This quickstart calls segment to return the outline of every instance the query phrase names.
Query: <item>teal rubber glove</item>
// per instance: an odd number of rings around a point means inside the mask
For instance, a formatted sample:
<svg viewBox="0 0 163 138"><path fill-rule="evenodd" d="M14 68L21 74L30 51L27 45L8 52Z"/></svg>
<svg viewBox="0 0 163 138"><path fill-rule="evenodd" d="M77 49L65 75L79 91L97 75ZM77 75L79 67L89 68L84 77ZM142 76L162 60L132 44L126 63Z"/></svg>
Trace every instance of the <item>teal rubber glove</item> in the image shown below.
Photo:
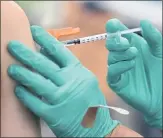
<svg viewBox="0 0 163 138"><path fill-rule="evenodd" d="M23 64L34 71L34 72L28 69L18 65L11 65L8 69L8 73L10 77L18 82L22 86L17 86L15 90L16 95L21 102L39 117L43 119L48 125L57 137L103 137L110 133L118 124L118 122L111 119L108 109L98 108L96 115L96 119L92 128L84 128L81 124L83 118L88 108L101 104L106 106L106 101L103 94L99 88L98 82L94 74L93 74L81 64L77 58L60 42L55 39L46 32L40 27L36 26L32 26L31 29L34 40L44 49L44 53L48 54L48 58L42 54L32 51L19 42L17 41L11 41L8 46L8 49L11 54L15 58ZM37 97L42 97L41 99Z"/></svg>
<svg viewBox="0 0 163 138"><path fill-rule="evenodd" d="M143 37L139 36L136 34L128 34L121 37L116 37L108 39L106 43L106 46L109 51L108 62L108 70L107 81L112 90L115 92L130 105L140 111L144 114L145 120L150 126L162 129L162 36L160 32L148 21L143 20L140 24L142 31ZM106 27L107 32L111 33L124 30L128 29L121 22L116 19L113 19L107 22Z"/></svg>

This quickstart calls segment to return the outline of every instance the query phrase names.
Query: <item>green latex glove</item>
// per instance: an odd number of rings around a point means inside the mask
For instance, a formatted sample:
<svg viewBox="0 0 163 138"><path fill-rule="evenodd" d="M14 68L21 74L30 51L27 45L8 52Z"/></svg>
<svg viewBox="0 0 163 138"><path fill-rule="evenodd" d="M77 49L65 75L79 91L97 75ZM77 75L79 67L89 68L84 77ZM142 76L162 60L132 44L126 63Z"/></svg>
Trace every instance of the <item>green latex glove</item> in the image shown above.
<svg viewBox="0 0 163 138"><path fill-rule="evenodd" d="M93 74L81 64L77 58L60 42L55 39L46 32L42 28L34 25L31 29L34 40L44 49L44 53L48 54L48 58L42 54L32 51L19 42L17 41L11 41L8 46L8 49L12 56L29 68L35 71L35 72L21 66L17 65L12 65L8 68L8 72L10 77L18 82L22 86L17 86L15 90L16 95L21 102L39 117L43 119L48 125L58 138L59 137L103 137L110 133L118 124L118 122L111 119L108 109L98 108L96 116L96 119L92 128L84 128L81 124L83 118L88 108L101 104L106 106L106 101L103 94L99 88L98 82L94 74ZM43 98L43 100L39 99L38 96Z"/></svg>
<svg viewBox="0 0 163 138"><path fill-rule="evenodd" d="M108 39L106 43L106 46L109 51L108 62L108 70L107 81L110 87L125 101L130 105L143 113L145 117L145 121L151 126L162 129L162 36L160 32L154 27L152 25L149 21L141 21L140 25L142 29L143 38L135 34L128 34L123 36L119 38L118 36L114 38ZM113 19L107 22L106 28L107 32L111 33L128 29L121 23L117 19Z"/></svg>

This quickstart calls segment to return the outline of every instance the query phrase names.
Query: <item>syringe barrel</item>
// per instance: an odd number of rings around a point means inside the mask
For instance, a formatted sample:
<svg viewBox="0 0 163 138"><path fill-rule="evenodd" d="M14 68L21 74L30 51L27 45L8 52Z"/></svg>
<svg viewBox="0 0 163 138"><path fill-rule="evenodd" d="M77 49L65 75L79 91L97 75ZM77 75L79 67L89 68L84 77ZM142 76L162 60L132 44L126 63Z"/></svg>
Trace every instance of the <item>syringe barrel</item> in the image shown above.
<svg viewBox="0 0 163 138"><path fill-rule="evenodd" d="M84 43L93 42L99 40L105 40L107 37L107 33L105 33L103 34L95 35L87 37L80 38L80 43Z"/></svg>

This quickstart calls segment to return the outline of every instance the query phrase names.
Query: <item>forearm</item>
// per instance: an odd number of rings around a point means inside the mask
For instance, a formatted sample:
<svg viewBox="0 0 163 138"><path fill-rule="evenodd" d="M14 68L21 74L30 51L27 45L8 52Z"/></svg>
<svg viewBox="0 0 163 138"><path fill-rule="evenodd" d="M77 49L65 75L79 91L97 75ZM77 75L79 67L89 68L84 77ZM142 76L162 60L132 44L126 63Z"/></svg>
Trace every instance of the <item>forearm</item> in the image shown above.
<svg viewBox="0 0 163 138"><path fill-rule="evenodd" d="M13 137L40 137L41 134L40 131L39 123L35 116L20 103L14 94L15 85L16 85L14 81L13 81L8 77L7 70L8 66L15 63L18 64L8 53L7 49L7 45L9 41L14 40L18 40L29 46L33 49L35 49L30 30L30 26L27 18L23 11L21 10L19 6L12 1L2 1L1 4L1 56L2 60L1 65L1 136L4 137L12 136Z"/></svg>
<svg viewBox="0 0 163 138"><path fill-rule="evenodd" d="M119 125L112 131L113 132L105 137L144 137L142 136L141 135L126 127L122 125Z"/></svg>

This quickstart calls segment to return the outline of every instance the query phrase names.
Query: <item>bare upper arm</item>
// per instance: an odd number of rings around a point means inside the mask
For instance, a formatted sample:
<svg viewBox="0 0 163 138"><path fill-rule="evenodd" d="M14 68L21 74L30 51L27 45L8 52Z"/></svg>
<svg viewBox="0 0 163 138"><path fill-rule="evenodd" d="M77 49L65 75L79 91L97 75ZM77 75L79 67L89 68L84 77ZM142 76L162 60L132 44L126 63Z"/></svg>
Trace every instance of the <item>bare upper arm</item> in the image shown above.
<svg viewBox="0 0 163 138"><path fill-rule="evenodd" d="M9 41L14 40L18 40L22 42L34 50L35 50L35 48L34 44L30 30L30 25L27 17L24 12L15 2L11 1L1 1L1 136L6 137L6 136L19 137L38 137L41 135L40 132L40 128L35 116L24 107L16 98L14 94L15 82L11 80L8 76L7 71L8 66L11 64L17 63L9 54L7 50L7 45Z"/></svg>
<svg viewBox="0 0 163 138"><path fill-rule="evenodd" d="M29 22L27 17L24 12L15 2L11 1L2 1L1 4L1 33L4 35L1 35L1 48L6 49L5 46L6 48L7 43L11 40L18 39L22 42L34 49L33 45L34 45L31 34Z"/></svg>

